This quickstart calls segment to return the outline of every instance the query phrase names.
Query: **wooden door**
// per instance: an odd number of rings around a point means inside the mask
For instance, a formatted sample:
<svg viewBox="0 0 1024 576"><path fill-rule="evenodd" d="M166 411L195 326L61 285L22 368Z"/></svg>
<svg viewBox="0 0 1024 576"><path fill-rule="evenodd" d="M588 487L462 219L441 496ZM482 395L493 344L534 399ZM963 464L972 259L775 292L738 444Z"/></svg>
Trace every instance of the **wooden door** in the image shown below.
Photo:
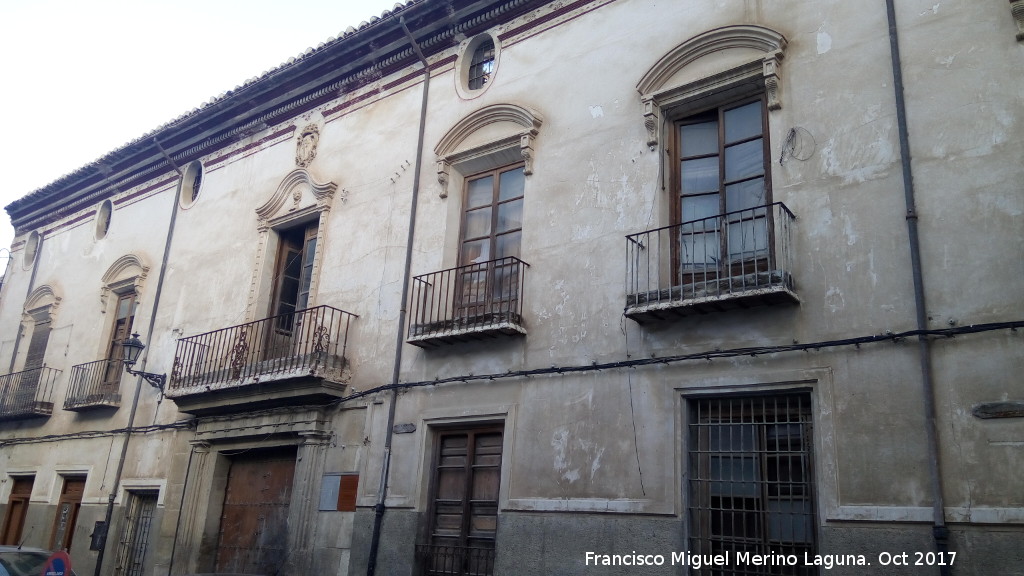
<svg viewBox="0 0 1024 576"><path fill-rule="evenodd" d="M86 479L82 477L66 477L64 482L54 523L54 527L50 543L50 548L56 550L67 550L71 548L77 518L81 505Z"/></svg>
<svg viewBox="0 0 1024 576"><path fill-rule="evenodd" d="M232 457L225 494L216 555L216 573L275 574L282 568L287 556L288 527L287 522L297 450L293 447L252 451Z"/></svg>
<svg viewBox="0 0 1024 576"><path fill-rule="evenodd" d="M21 544L21 538L35 477L15 477L8 505L7 513L4 521L1 544L8 545L16 545Z"/></svg>
<svg viewBox="0 0 1024 576"><path fill-rule="evenodd" d="M463 576L485 576L493 573L496 538L503 435L501 428L483 428L463 431L446 431L439 434L432 486L430 542L426 547L422 547L421 568L426 576L454 575Z"/></svg>

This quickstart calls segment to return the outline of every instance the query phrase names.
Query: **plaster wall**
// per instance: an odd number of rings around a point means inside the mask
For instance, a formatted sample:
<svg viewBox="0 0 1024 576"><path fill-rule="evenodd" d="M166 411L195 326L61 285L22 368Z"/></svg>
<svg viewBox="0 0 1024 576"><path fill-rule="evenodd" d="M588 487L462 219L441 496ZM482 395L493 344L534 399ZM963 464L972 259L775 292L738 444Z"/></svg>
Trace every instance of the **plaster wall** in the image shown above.
<svg viewBox="0 0 1024 576"><path fill-rule="evenodd" d="M488 105L515 104L542 118L533 144L533 173L526 177L521 258L529 264L523 295L526 336L425 350L404 344L400 380L406 383L549 367L573 366L765 345L815 343L915 328L913 287L884 7L851 3L753 0L668 9L653 0L616 0L585 5L554 21L557 24L525 27L538 15L525 16L493 30L501 38L500 58L488 89L471 98L457 88L456 66L440 65L432 74L417 206L412 206L421 83L416 78L386 90L387 78L239 141L225 152L201 159L206 167L197 200L179 209L173 183L115 205L109 234L96 240L94 218L72 215L44 235L33 286L48 285L61 297L46 365L64 369L48 420L4 423L0 438L124 427L137 382L125 377L118 411L77 414L61 410L70 366L102 358L110 315L100 306L102 276L121 255L134 254L149 267L134 326L148 331L171 210L178 210L162 294L148 350L147 371L170 372L177 339L269 316L276 235L289 221L261 237L257 214L295 169L295 137L306 125L320 129L317 156L305 169L314 184L335 184L317 250L320 263L310 305L331 305L357 315L347 341L351 391L391 383L410 210L416 209L412 275L456 265L463 194L455 173L445 197L434 169L434 148L461 119ZM425 528L434 427L453 423L501 422L505 425L498 563L506 571L529 549L551 544L520 573L579 573L577 551L606 541L628 548L644 541L677 550L683 543L687 398L700 394L809 389L814 406L814 456L822 550L845 552L847 542L870 550L896 540L923 549L929 546L925 527L932 518L917 342L912 340L584 373L450 383L409 389L398 396L396 424L416 424L413 433L394 435L381 568L390 575L411 572L412 545ZM773 29L788 39L780 69L782 108L768 113L772 200L784 202L795 213L793 282L801 302L641 325L624 317L625 236L670 223L670 197L663 148L648 146L638 82L648 68L688 38L712 29L745 23ZM1023 47L1004 4L957 1L900 3L898 9L930 328L1020 319L1024 292L1024 230L1021 229L1024 85L1018 72ZM934 342L940 457L949 522L1010 526L990 543L992 566L1010 566L1024 509L1015 480L1024 474L1019 419L982 421L970 414L974 404L1021 397L1014 378L1023 368L1020 333L994 332ZM314 513L315 571L358 571L364 562L382 462L389 393L351 402L353 410L334 414L327 425L344 441L324 449L324 472L361 472L357 513ZM0 472L38 474L29 517L35 525L52 525L55 471L89 469L83 518L101 517L120 440L80 439L47 445L5 446ZM168 569L189 465L191 431L133 436L123 477L165 481L157 571ZM2 289L0 363L21 357L14 354L30 272L20 267L26 233L13 248L15 264ZM198 568L196 557L209 558L216 519L208 502L184 504L204 535L194 549L176 552L174 572ZM136 424L166 424L189 417L144 384ZM671 81L688 83L749 58L752 51L708 55L685 67ZM954 539L962 550L990 550L972 527ZM467 140L469 146L491 141L507 127L488 126ZM810 152L799 158L786 146L793 133ZM223 481L224 470L202 470L207 487ZM330 113L340 103L371 95L343 112ZM433 60L457 55L454 46Z"/></svg>

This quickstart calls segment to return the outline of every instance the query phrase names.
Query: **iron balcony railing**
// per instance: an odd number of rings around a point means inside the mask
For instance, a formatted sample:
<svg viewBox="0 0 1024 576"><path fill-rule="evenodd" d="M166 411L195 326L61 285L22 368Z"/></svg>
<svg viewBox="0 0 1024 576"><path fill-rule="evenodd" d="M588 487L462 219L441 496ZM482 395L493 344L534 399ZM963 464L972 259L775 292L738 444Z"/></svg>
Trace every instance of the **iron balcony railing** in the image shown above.
<svg viewBox="0 0 1024 576"><path fill-rule="evenodd" d="M51 399L53 388L62 371L45 366L0 376L0 419L6 420L39 416L47 416L52 414L53 406Z"/></svg>
<svg viewBox="0 0 1024 576"><path fill-rule="evenodd" d="M648 309L691 305L782 291L793 294L791 230L795 216L783 203L774 203L663 227L627 236L627 290L626 315L641 313Z"/></svg>
<svg viewBox="0 0 1024 576"><path fill-rule="evenodd" d="M461 546L427 545L416 545L416 557L420 576L492 576L494 572L495 550L491 548L480 548Z"/></svg>
<svg viewBox="0 0 1024 576"><path fill-rule="evenodd" d="M72 366L69 376L69 386L64 405L64 410L77 410L99 406L118 407L121 401L120 382L123 369L123 361L119 359L104 359L96 361Z"/></svg>
<svg viewBox="0 0 1024 576"><path fill-rule="evenodd" d="M256 383L268 375L285 377L315 374L322 377L340 377L344 365L350 321L356 315L328 306L319 306L189 337L179 339L168 389L169 397L223 388L232 388Z"/></svg>
<svg viewBox="0 0 1024 576"><path fill-rule="evenodd" d="M489 333L525 333L522 323L523 293L526 263L515 257L506 257L485 262L475 263L413 277L412 314L409 329L409 342L418 345L434 342L454 341Z"/></svg>

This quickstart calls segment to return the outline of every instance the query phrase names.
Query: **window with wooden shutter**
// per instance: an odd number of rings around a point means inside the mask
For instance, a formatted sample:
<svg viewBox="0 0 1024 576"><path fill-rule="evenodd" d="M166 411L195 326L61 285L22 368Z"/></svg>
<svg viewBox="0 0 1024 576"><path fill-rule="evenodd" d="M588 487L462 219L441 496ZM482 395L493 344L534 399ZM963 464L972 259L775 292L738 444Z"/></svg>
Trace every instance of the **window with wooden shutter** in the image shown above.
<svg viewBox="0 0 1024 576"><path fill-rule="evenodd" d="M129 291L117 295L117 300L114 310L114 316L107 348L107 367L101 387L101 392L115 392L119 389L122 372L123 350L123 344L130 336L132 329L137 305L135 291Z"/></svg>

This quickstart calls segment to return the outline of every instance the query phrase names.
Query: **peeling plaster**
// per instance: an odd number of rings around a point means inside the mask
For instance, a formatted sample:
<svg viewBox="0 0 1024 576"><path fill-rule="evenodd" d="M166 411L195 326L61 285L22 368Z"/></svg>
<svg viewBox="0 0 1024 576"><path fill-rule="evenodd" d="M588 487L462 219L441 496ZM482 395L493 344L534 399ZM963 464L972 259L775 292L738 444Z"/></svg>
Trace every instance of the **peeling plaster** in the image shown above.
<svg viewBox="0 0 1024 576"><path fill-rule="evenodd" d="M828 290L825 297L825 303L833 314L845 308L845 299L843 293L838 287L832 286Z"/></svg>
<svg viewBox="0 0 1024 576"><path fill-rule="evenodd" d="M817 46L817 54L822 55L830 51L832 46L832 38L828 33L824 31L824 24L819 29L816 36Z"/></svg>
<svg viewBox="0 0 1024 576"><path fill-rule="evenodd" d="M604 116L603 109L601 106L597 105L598 106L590 106L589 110L591 115L594 119L600 118Z"/></svg>

